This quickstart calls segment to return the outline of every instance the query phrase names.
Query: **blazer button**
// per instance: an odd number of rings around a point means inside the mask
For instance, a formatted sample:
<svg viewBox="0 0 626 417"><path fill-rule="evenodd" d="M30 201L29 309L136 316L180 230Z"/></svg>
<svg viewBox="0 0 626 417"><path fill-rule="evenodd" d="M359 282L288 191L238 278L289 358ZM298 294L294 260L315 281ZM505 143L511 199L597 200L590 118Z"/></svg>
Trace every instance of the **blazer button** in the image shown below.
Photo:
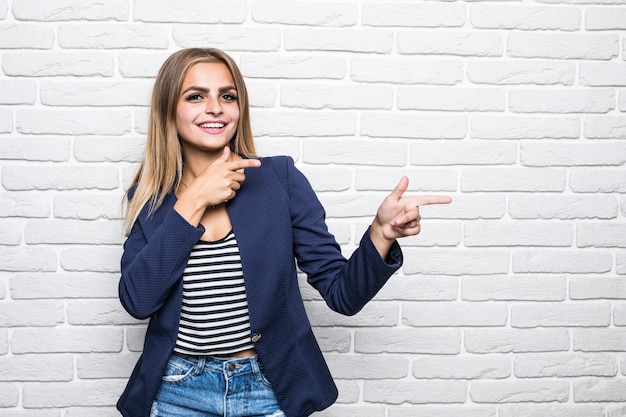
<svg viewBox="0 0 626 417"><path fill-rule="evenodd" d="M254 333L251 338L251 340L253 343L257 343L261 338L261 334L259 333Z"/></svg>

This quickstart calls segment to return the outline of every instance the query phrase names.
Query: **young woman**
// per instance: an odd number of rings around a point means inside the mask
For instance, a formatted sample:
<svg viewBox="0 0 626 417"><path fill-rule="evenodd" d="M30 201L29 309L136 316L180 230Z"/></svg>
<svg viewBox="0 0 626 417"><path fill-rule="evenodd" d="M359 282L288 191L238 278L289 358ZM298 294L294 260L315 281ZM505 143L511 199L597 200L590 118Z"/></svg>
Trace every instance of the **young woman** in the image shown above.
<svg viewBox="0 0 626 417"><path fill-rule="evenodd" d="M122 258L119 297L124 307L134 318L150 318L141 356L117 405L124 417L306 416L332 405L338 393L314 336L299 293L296 264L333 310L350 315L357 313L376 293L400 266L403 258L396 238L420 232L419 205L451 202L447 196L404 197L409 181L404 176L396 188L380 205L372 224L349 259L345 259L325 223L325 213L310 185L289 157L256 158L250 124L248 97L242 75L233 60L219 49L191 49L178 51L164 63L156 79L152 98L148 136L144 156L128 194L126 225L127 238Z"/></svg>

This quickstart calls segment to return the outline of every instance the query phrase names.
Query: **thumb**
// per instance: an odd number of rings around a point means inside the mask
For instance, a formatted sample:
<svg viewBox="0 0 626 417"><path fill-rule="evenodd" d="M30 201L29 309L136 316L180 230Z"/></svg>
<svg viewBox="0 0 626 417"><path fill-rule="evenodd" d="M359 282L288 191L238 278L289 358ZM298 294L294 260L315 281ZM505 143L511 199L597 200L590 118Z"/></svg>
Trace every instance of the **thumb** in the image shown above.
<svg viewBox="0 0 626 417"><path fill-rule="evenodd" d="M402 176L399 182L389 196L393 197L397 200L399 200L408 188L409 181L407 176Z"/></svg>

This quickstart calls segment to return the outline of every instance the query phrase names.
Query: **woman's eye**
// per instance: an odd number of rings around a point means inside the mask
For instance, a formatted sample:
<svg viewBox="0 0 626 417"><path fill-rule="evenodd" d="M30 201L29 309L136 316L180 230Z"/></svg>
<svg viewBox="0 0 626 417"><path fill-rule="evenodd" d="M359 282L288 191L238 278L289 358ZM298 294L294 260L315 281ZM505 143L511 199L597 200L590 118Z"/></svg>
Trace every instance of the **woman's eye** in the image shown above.
<svg viewBox="0 0 626 417"><path fill-rule="evenodd" d="M202 96L199 94L190 94L192 95L188 95L187 98L188 101L197 101L202 99Z"/></svg>
<svg viewBox="0 0 626 417"><path fill-rule="evenodd" d="M235 101L237 100L237 96L233 94L224 94L223 96L222 94L222 99L229 102Z"/></svg>

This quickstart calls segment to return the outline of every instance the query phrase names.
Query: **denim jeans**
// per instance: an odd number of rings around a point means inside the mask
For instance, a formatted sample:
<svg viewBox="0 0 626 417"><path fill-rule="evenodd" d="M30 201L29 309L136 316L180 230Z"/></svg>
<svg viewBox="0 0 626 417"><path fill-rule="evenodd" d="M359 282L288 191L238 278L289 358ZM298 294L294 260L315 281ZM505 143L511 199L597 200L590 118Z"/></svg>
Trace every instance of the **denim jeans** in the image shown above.
<svg viewBox="0 0 626 417"><path fill-rule="evenodd" d="M256 356L241 359L237 358L221 358L188 356L174 353L169 360L159 391L152 407L151 417L284 417L273 391Z"/></svg>

